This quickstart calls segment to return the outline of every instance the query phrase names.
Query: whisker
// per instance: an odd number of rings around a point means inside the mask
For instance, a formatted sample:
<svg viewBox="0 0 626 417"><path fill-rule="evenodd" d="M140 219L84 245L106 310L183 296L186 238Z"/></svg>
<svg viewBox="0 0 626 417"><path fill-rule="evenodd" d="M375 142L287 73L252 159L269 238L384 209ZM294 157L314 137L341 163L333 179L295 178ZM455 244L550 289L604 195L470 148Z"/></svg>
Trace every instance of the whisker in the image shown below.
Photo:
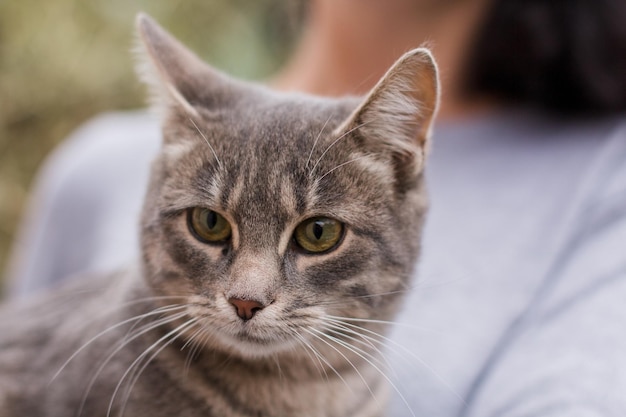
<svg viewBox="0 0 626 417"><path fill-rule="evenodd" d="M305 294L301 299L303 303L307 306L336 306L334 305L345 306L345 299L339 300L331 300L321 301L314 297L307 298ZM382 297L389 295L406 293L405 292L409 290L401 289L403 290L398 290L381 293L376 293L364 295L352 296L345 296L351 300L355 300L371 298ZM392 322L388 322L391 324Z"/></svg>
<svg viewBox="0 0 626 417"><path fill-rule="evenodd" d="M193 125L197 131L201 136L209 147L215 158L221 170L222 166L221 162L219 159L215 151L215 150L204 133L202 132L194 121L191 117L188 117L189 120Z"/></svg>
<svg viewBox="0 0 626 417"><path fill-rule="evenodd" d="M324 177L330 174L336 170L344 166L362 159L369 158L367 157L371 156L370 154L366 154L344 162L333 168L320 177L319 177L317 181L321 181Z"/></svg>
<svg viewBox="0 0 626 417"><path fill-rule="evenodd" d="M315 331L319 333L319 334L340 345L352 352L364 360L378 372L390 385L394 389L413 417L417 417L416 416L408 402L404 396L393 381L388 377L386 373L382 370L371 360L366 355L361 354L357 349L350 345L337 338L323 332L313 329ZM368 386L368 389L376 401L378 401Z"/></svg>
<svg viewBox="0 0 626 417"><path fill-rule="evenodd" d="M141 353L129 366L125 372L124 372L116 386L111 397L107 411L106 416L110 417L117 394L122 384L130 372L153 350L163 343L166 342L157 352L158 353L176 339L182 332L184 330L196 323L197 319L193 318L186 321L160 338ZM168 342L166 340L170 338L174 335L177 335ZM123 415L123 408L121 410L120 416Z"/></svg>
<svg viewBox="0 0 626 417"><path fill-rule="evenodd" d="M371 355L381 366L388 368L397 378L397 374L395 370L387 359L383 351L365 337L356 331L352 329L338 325L339 324L326 323L326 330L331 333L368 347L376 352L380 358L370 354L370 353L356 347L357 346L352 345L354 348L365 354ZM351 334L359 337L359 338L351 336Z"/></svg>
<svg viewBox="0 0 626 417"><path fill-rule="evenodd" d="M351 298L356 299L372 298L398 294L404 294L408 292L410 290L404 289L403 290L399 290L391 291L380 293L371 294L351 297Z"/></svg>
<svg viewBox="0 0 626 417"><path fill-rule="evenodd" d="M133 388L142 374L152 361L166 348L170 345L180 336L186 331L194 326L198 325L198 319L193 318L185 322L189 325L180 330L177 334L168 341L164 342L162 346L155 351L148 359L143 361L144 362L140 369L136 371L137 367L141 361L135 366L135 370L132 371L129 377L130 384L129 382L119 414L122 417ZM184 324L179 327L185 326Z"/></svg>
<svg viewBox="0 0 626 417"><path fill-rule="evenodd" d="M310 171L310 172L309 176L313 174L316 168L321 161L329 150L337 143L343 138L345 137L354 131L364 126L369 123L369 121L360 124L347 131L342 134L336 139L326 148L318 159L313 167Z"/></svg>
<svg viewBox="0 0 626 417"><path fill-rule="evenodd" d="M273 355L272 356L272 360L273 359L277 367L279 375L279 380L282 381L284 380L284 376L280 363L278 356L275 354Z"/></svg>
<svg viewBox="0 0 626 417"><path fill-rule="evenodd" d="M185 362L184 367L184 373L188 374L189 370L194 359L199 342L196 338L206 330L201 326L201 327L192 334L181 348L181 352L188 346L190 346Z"/></svg>
<svg viewBox="0 0 626 417"><path fill-rule="evenodd" d="M422 326L400 322L381 320L356 318L335 316L331 315L327 315L326 318L331 319L343 324L348 324L347 322L369 323L374 324L380 324L384 325L402 327L414 330L425 331L431 332L437 334L443 334L442 332L437 330Z"/></svg>
<svg viewBox="0 0 626 417"><path fill-rule="evenodd" d="M377 404L381 405L375 394L373 392L369 384L366 380L362 374L350 359L342 352L337 348L317 334L318 333L324 335L324 333L312 328L309 329L305 328L303 330L311 335L328 346L335 351L353 368L355 372L359 377L370 394Z"/></svg>
<svg viewBox="0 0 626 417"><path fill-rule="evenodd" d="M322 134L328 123L332 117L332 113L327 119L324 124L317 136L314 142L311 150L306 163L304 167L308 167L313 153L316 146ZM312 172L308 173L311 174L311 173Z"/></svg>
<svg viewBox="0 0 626 417"><path fill-rule="evenodd" d="M354 337L350 336L350 334L361 336L359 333L351 329L332 322L326 322L324 329L329 332L363 345L375 350L382 356L382 351L380 351L376 345L366 339L358 339ZM353 345L352 346L356 349L365 354L371 355L371 353L365 351Z"/></svg>
<svg viewBox="0 0 626 417"><path fill-rule="evenodd" d="M118 305L107 310L103 315L107 315L113 312L118 311L124 308L132 306L137 304L149 302L169 300L174 300L178 299L181 300L185 300L189 297L183 295L179 296L155 296L145 297L126 302ZM180 304L170 304L170 306L177 305L182 305Z"/></svg>
<svg viewBox="0 0 626 417"><path fill-rule="evenodd" d="M186 305L171 305L167 306L163 306L155 309L150 312L155 315L160 314L164 314L183 309L187 307ZM136 327L140 325L142 321L149 317L145 316L147 317L142 317L137 320L128 330L124 338L131 334L134 331Z"/></svg>
<svg viewBox="0 0 626 417"><path fill-rule="evenodd" d="M102 362L90 380L85 390L77 415L81 416L88 397L91 390L101 372L102 372L111 359L131 342L144 334L161 326L185 317L186 313L183 312L169 317L163 318L147 324L137 329L132 336L126 337L119 342L117 346Z"/></svg>
<svg viewBox="0 0 626 417"><path fill-rule="evenodd" d="M438 373L425 361L410 350L391 339L367 328L342 321L343 319L350 320L350 318L337 318L336 322L343 325L351 327L370 334L380 339L380 340L373 337L370 339L374 342L380 343L383 346L391 349L393 347L386 344L389 343L399 349L411 358L416 360L441 382L463 405L467 406L465 399ZM394 349L395 353L400 353ZM362 319L357 319L357 321L364 320ZM362 335L366 337L368 336Z"/></svg>
<svg viewBox="0 0 626 417"><path fill-rule="evenodd" d="M312 346L304 338L301 334L294 330L292 333L298 340L300 344L304 347L304 350L313 363L316 368L320 374L320 376L325 376L326 381L329 382L329 377L327 372L322 363L320 358L321 354ZM327 362L325 363L335 372L339 378L343 379L333 367ZM314 356L310 356L312 351ZM342 382L346 383L345 381Z"/></svg>
<svg viewBox="0 0 626 417"><path fill-rule="evenodd" d="M161 307L150 312L146 313L136 316L130 318L111 326L95 335L86 342L79 348L61 365L60 369L56 372L48 383L48 385L52 383L60 374L71 361L87 347L96 340L106 334L124 325L137 320L141 320L144 318L159 314L163 314L162 313ZM171 306L172 311L173 310L185 308L185 306Z"/></svg>

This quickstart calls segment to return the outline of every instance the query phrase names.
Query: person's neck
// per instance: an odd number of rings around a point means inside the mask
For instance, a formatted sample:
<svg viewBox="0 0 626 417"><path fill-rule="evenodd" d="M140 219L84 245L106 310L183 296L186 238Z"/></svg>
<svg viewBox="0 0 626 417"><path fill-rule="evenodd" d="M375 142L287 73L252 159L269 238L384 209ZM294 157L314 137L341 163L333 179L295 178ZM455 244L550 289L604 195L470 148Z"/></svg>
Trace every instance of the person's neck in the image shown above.
<svg viewBox="0 0 626 417"><path fill-rule="evenodd" d="M384 9L379 3L359 0L321 0L312 2L308 22L296 51L285 67L271 82L276 89L293 90L328 96L359 95L368 92L402 53L424 44L431 48L439 65L443 96L439 114L441 118L462 117L484 108L484 104L465 100L459 90L460 72L474 29L478 24L487 0L480 2L461 2L457 8L421 10L411 1L395 0L385 4Z"/></svg>

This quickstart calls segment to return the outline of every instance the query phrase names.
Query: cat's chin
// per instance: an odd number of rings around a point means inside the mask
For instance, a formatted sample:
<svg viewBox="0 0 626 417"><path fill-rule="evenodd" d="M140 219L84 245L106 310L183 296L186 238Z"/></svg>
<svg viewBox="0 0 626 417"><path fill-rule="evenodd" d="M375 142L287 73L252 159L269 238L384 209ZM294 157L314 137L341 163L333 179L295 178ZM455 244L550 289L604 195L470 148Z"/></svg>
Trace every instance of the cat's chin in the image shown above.
<svg viewBox="0 0 626 417"><path fill-rule="evenodd" d="M221 334L217 336L218 342L227 351L231 353L235 352L240 356L244 358L260 358L272 356L297 349L298 345L297 339L290 340L283 338L259 337L247 331L242 331L237 334Z"/></svg>

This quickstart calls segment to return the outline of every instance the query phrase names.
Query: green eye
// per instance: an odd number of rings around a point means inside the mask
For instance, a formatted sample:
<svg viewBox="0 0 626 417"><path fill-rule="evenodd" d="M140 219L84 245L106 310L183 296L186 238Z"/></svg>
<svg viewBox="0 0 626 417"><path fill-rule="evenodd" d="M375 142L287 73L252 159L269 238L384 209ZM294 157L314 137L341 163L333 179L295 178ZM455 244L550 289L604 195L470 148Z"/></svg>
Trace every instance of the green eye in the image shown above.
<svg viewBox="0 0 626 417"><path fill-rule="evenodd" d="M344 229L343 224L336 220L324 217L316 217L304 221L296 227L294 235L295 242L305 251L311 253L322 253L330 250L336 246L342 238Z"/></svg>
<svg viewBox="0 0 626 417"><path fill-rule="evenodd" d="M227 241L231 236L231 227L227 220L220 214L210 209L196 207L188 210L188 225L192 233L199 240L206 243L215 243Z"/></svg>

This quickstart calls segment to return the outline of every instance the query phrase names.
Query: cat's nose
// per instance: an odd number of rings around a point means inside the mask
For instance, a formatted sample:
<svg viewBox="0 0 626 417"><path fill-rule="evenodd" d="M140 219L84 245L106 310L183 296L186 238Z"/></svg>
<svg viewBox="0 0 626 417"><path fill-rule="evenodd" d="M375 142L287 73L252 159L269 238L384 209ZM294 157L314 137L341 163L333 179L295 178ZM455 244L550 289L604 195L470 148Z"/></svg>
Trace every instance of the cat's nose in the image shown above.
<svg viewBox="0 0 626 417"><path fill-rule="evenodd" d="M235 307L238 316L245 321L250 320L258 311L262 310L265 306L261 303L255 300L247 300L235 298L231 298L227 300Z"/></svg>

